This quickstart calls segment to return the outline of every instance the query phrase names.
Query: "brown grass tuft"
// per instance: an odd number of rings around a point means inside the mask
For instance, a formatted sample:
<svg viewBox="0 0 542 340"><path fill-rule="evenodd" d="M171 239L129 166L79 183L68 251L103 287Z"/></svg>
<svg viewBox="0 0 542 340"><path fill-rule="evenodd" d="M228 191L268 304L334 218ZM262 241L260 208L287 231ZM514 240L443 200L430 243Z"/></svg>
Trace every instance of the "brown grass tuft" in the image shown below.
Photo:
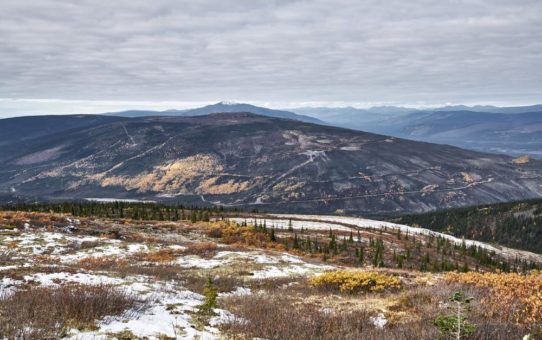
<svg viewBox="0 0 542 340"><path fill-rule="evenodd" d="M200 242L198 243L194 243L187 245L186 249L182 252L186 255L198 255L204 257L211 257L216 254L217 248L217 244L213 242Z"/></svg>
<svg viewBox="0 0 542 340"><path fill-rule="evenodd" d="M121 267L129 265L128 261L126 259L122 259L114 257L85 257L78 261L78 266L87 270L104 270L112 268Z"/></svg>

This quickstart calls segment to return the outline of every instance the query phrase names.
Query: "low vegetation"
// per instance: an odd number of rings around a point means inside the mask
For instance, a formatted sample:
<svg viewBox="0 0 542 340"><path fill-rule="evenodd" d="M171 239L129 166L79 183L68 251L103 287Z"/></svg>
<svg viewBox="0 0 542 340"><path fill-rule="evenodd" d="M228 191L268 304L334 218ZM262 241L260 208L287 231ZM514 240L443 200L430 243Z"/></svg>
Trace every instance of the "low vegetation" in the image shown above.
<svg viewBox="0 0 542 340"><path fill-rule="evenodd" d="M293 340L302 339L364 339L369 334L378 333L369 320L370 315L364 311L342 314L321 309L317 306L309 304L299 304L287 296L276 296L254 295L254 296L230 298L227 302L227 306L237 317L221 327L224 332L233 338L248 339L252 338Z"/></svg>
<svg viewBox="0 0 542 340"><path fill-rule="evenodd" d="M116 337L120 339L220 338L233 339L436 339L459 335L463 339L520 339L529 334L535 339L542 336L542 273L513 265L504 265L496 254L462 244L453 244L443 238L403 233L388 229L305 229L289 225L282 229L247 217L247 222L239 224L217 215L209 220L143 220L118 217L120 210L108 210L117 217L76 217L65 213L0 212L0 224L16 226L0 232L0 334L9 339L40 339L70 337ZM115 205L107 203L97 210L117 209Z"/></svg>
<svg viewBox="0 0 542 340"><path fill-rule="evenodd" d="M0 298L0 334L10 339L44 339L59 338L65 336L70 329L91 330L96 328L96 321L106 316L122 315L139 304L135 297L115 287L106 285L75 285L73 286L51 287L38 287L17 291L13 294L6 294Z"/></svg>
<svg viewBox="0 0 542 340"><path fill-rule="evenodd" d="M498 317L504 321L522 324L534 324L542 322L542 272L538 271L534 271L525 275L514 273L478 273L474 272L464 273L450 273L446 274L445 279L449 281L491 289L488 295L481 300L488 308L488 317Z"/></svg>
<svg viewBox="0 0 542 340"><path fill-rule="evenodd" d="M451 296L449 300L453 305L447 307L450 309L450 314L440 315L435 319L434 323L439 329L444 337L449 337L459 339L467 337L474 333L476 326L468 321L466 314L470 309L470 303L473 298L466 297L462 291L458 291Z"/></svg>
<svg viewBox="0 0 542 340"><path fill-rule="evenodd" d="M340 270L325 273L310 279L309 281L312 285L331 290L337 290L341 292L355 293L362 292L380 292L386 289L397 289L401 287L401 283L399 279L395 277L375 272L371 272L356 270Z"/></svg>

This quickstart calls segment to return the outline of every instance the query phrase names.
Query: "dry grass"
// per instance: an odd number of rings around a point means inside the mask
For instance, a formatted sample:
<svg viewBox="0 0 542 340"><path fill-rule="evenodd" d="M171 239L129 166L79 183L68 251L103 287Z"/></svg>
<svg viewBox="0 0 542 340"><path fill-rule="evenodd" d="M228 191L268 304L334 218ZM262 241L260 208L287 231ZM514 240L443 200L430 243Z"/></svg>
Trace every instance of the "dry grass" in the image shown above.
<svg viewBox="0 0 542 340"><path fill-rule="evenodd" d="M294 295L289 289L269 291L248 296L229 297L221 300L221 306L235 314L237 318L220 327L229 339L251 339L255 337L267 339L407 339L438 339L440 335L438 329L433 325L433 321L437 316L448 313L445 305L451 295L458 290L464 290L467 295L475 298L467 319L476 325L476 330L471 339L499 340L520 339L527 334L536 334L536 329L488 318L485 314L485 305L479 302L487 295L487 290L466 286L441 283L437 285L413 288L397 294L383 294L381 298L390 300L390 309L384 312L389 321L383 329L377 329L369 319L381 311L364 305L364 298L360 298L359 305L343 309L337 309L317 303L310 289L303 294L301 289L296 289ZM349 305L358 303L353 300L348 300Z"/></svg>
<svg viewBox="0 0 542 340"><path fill-rule="evenodd" d="M361 310L353 311L349 313L336 313L327 310L323 310L312 304L299 303L284 296L253 295L226 299L223 304L227 309L232 311L238 318L223 325L221 330L226 333L229 338L242 339L250 339L255 337L269 339L349 339L434 339L438 337L438 332L434 329L417 324L413 324L409 327L393 327L382 330L375 328L370 319L371 314Z"/></svg>
<svg viewBox="0 0 542 340"><path fill-rule="evenodd" d="M201 294L203 294L203 289L207 281L207 276L201 274L196 272L184 272L180 281L181 285L191 291ZM217 276L213 278L213 285L217 288L219 293L225 293L230 292L236 289L236 288L245 285L242 279L238 277L234 276Z"/></svg>
<svg viewBox="0 0 542 340"><path fill-rule="evenodd" d="M180 280L185 269L181 268L177 266L165 263L150 263L146 265L139 265L115 266L105 269L113 275L123 278L127 277L131 275L140 275L149 276L150 280L156 279L168 281L176 280Z"/></svg>
<svg viewBox="0 0 542 340"><path fill-rule="evenodd" d="M186 246L186 248L183 252L183 254L188 255L198 255L205 258L209 258L215 255L217 250L217 244L213 242L200 242L196 243L192 243Z"/></svg>
<svg viewBox="0 0 542 340"><path fill-rule="evenodd" d="M398 293L381 293L378 298L383 301L389 301L389 309L383 310L376 306L372 306L365 295L349 295L348 299L331 305L332 297L322 304L324 296L310 289L305 290L302 283L294 288L277 289L248 296L227 297L221 300L221 307L233 312L237 317L221 327L228 339L250 339L256 337L268 339L422 339L438 339L440 334L433 322L436 317L450 311L445 307L450 295L461 289L469 296L475 297L468 315L469 320L476 325L476 330L471 338L493 340L521 339L526 334L537 334L535 329L529 327L487 318L485 304L480 303L487 294L489 290L462 285L440 282L436 285L412 287ZM369 318L383 311L389 322L383 329L376 328Z"/></svg>
<svg viewBox="0 0 542 340"><path fill-rule="evenodd" d="M67 331L72 328L81 329L94 329L96 320L108 315L119 315L136 306L137 300L132 296L111 286L104 285L100 286L78 285L74 286L65 286L57 288L41 287L18 291L12 295L0 297L0 334L9 339L50 339L65 336Z"/></svg>
<svg viewBox="0 0 542 340"><path fill-rule="evenodd" d="M0 265L8 265L12 264L13 259L14 255L14 251L10 250L6 250L8 251L1 251L0 254Z"/></svg>
<svg viewBox="0 0 542 340"><path fill-rule="evenodd" d="M78 267L83 268L87 270L105 270L118 267L129 266L128 260L115 257L85 257L78 261Z"/></svg>
<svg viewBox="0 0 542 340"><path fill-rule="evenodd" d="M240 317L222 326L226 339L250 339L257 337L268 339L438 339L440 334L432 322L436 317L447 313L447 309L443 307L453 293L460 290L475 298L467 318L477 327L472 339L518 339L529 333L539 335L536 324L541 325L540 318L519 324L508 308L515 310L533 301L539 306L541 287L536 285L541 281L515 281L503 284L508 295L498 295L496 285L482 274L470 274L451 284L437 275L397 269L386 269L363 278L355 275L338 276L325 281L317 287L309 284L309 280L293 277L256 280L248 276L258 264L241 262L210 269L183 268L172 262L180 256L189 255L212 258L218 250L216 242L229 244L232 249L245 248L283 249L281 244L270 241L269 236L250 227L241 227L225 222L203 223L165 223L154 221L119 221L103 219L92 224L92 229L82 226L77 234L100 235L123 240L123 244L134 241L148 244L154 251L137 253L125 259L113 257L85 258L74 264L51 266L53 256L41 255L33 257L35 266L6 269L0 275L17 279L33 273L62 272L77 272L81 269L107 271L108 275L120 277L143 274L150 281L158 280L173 281L178 285L200 294L209 274L220 292L229 292L238 287L248 287L255 293L251 296L235 296L219 298L220 306ZM70 328L93 329L96 319L111 314L121 314L139 304L134 298L109 287L103 287L104 292L94 291L86 286L69 286L61 288L36 288L21 291L10 297L0 297L0 338L48 339L61 337ZM32 228L35 224L51 228L65 223L64 218L44 216L32 217ZM95 247L105 242L99 241L69 244L66 250L76 252ZM369 318L383 312L389 321L383 330L375 328ZM24 215L3 216L5 224L20 226ZM14 252L0 253L0 264L12 264ZM156 250L171 244L184 245L191 241L183 250L167 248ZM400 275L403 288L398 292L395 282ZM342 292L371 292L371 294L337 294ZM506 281L503 274L495 274L495 280ZM326 240L327 232L318 240ZM21 289L37 283L30 282ZM318 233L303 234L313 237ZM529 314L540 310L530 309ZM511 296L510 291L520 294ZM127 332L126 339L131 339Z"/></svg>
<svg viewBox="0 0 542 340"><path fill-rule="evenodd" d="M48 264L42 265L38 265L32 266L16 266L18 267L2 270L0 273L0 277L8 277L17 280L25 280L25 277L25 276L34 274L39 273L45 274L62 272L65 273L76 274L80 269L68 266L62 265L58 265L52 266ZM35 283L31 280L26 280L30 284Z"/></svg>
<svg viewBox="0 0 542 340"><path fill-rule="evenodd" d="M414 323L423 323L432 325L432 321L439 315L448 314L451 312L447 308L450 296L459 291L463 291L465 295L473 298L468 315L469 321L476 325L475 333L470 337L473 339L486 339L490 340L507 339L520 339L527 334L536 332L536 328L516 324L512 322L506 322L493 318L488 318L487 313L492 307L487 305L483 302L490 292L488 289L484 288L455 283L450 284L443 282L430 286L414 287L400 294L394 312L406 312L407 318L405 322L409 324Z"/></svg>

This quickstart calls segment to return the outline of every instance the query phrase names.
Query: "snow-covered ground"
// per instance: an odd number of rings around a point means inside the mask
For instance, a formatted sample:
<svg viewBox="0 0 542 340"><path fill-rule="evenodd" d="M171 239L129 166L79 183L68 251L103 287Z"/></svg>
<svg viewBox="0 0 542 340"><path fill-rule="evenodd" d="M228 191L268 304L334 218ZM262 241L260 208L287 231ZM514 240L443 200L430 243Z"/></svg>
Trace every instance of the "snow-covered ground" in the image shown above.
<svg viewBox="0 0 542 340"><path fill-rule="evenodd" d="M183 289L172 283L157 282L149 283L147 279L143 278L139 280L133 278L124 282L123 289L147 301L150 305L140 311L130 311L123 316L117 317L106 317L98 322L98 330L86 332L71 331L71 339L109 339L107 333L117 333L128 330L140 338L156 339L160 337L168 337L182 339L218 339L219 333L217 328L208 326L201 330L192 327L190 314L197 311L197 306L203 302L203 297L199 294ZM226 315L225 311L216 309L218 315Z"/></svg>
<svg viewBox="0 0 542 340"><path fill-rule="evenodd" d="M193 315L203 300L203 296L187 289L180 281L165 281L153 276L141 275L117 275L113 272L104 272L79 268L78 261L88 258L121 258L127 260L131 266L148 265L149 262L138 258L136 254L143 254L169 248L174 250L175 260L159 263L172 267L178 266L179 271L201 272L201 275L210 275L213 270L234 272L241 270L245 272L244 280L255 280L282 277L314 275L333 268L332 266L307 263L303 258L281 252L270 252L262 250L226 250L223 245L218 245L219 250L212 257L203 257L182 252L188 248L184 245L144 244L106 238L40 230L29 228L23 231L13 230L5 234L0 233L0 251L12 254L14 262L0 266L0 296L7 296L30 285L55 287L67 284L100 285L112 285L128 292L147 302L146 308L128 311L123 316L109 317L97 320L97 330L80 332L76 330L69 331L69 339L109 339L111 334L127 330L140 338L157 339L164 336L181 339L211 339L220 338L218 324L235 317L226 310L215 309L216 314L205 327L195 327L193 319ZM220 297L252 294L249 288L239 286L230 292L221 293Z"/></svg>
<svg viewBox="0 0 542 340"><path fill-rule="evenodd" d="M146 200L130 199L110 198L85 198L85 200L89 201L106 203L111 202L116 202L135 203L156 203L156 201L152 200Z"/></svg>
<svg viewBox="0 0 542 340"><path fill-rule="evenodd" d="M267 254L262 251L222 251L217 253L214 257L207 259L192 255L180 257L174 262L180 266L186 268L209 269L227 266L237 267L242 266L246 268L254 267L258 269L253 271L249 277L251 279L264 279L280 277L304 276L317 274L334 268L333 266L308 263L301 258L290 254Z"/></svg>
<svg viewBox="0 0 542 340"><path fill-rule="evenodd" d="M229 218L230 221L235 222L240 224L244 222L248 224L252 224L257 223L261 225L265 222L267 228L273 228L281 230L287 230L291 224L292 229L299 230L303 229L310 230L329 230L329 229L341 231L351 231L353 228L337 224L325 222L321 222L302 220L279 219L249 218L237 218Z"/></svg>

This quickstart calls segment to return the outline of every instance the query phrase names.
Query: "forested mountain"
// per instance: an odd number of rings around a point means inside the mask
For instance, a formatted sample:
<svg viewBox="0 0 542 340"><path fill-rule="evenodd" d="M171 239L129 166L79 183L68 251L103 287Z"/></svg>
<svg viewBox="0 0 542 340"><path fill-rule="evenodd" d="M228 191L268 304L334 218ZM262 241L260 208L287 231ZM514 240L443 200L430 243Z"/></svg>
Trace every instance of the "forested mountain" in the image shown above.
<svg viewBox="0 0 542 340"><path fill-rule="evenodd" d="M542 195L542 165L540 161L479 153L444 145L417 142L352 130L245 113L224 113L193 117L151 117L131 118L105 117L104 122L40 136L21 143L16 140L0 147L0 194L21 197L39 197L49 199L95 198L136 199L159 201L178 201L288 212L344 212L369 214L404 212L419 212L437 209L538 197ZM25 128L21 127L12 133L24 134Z"/></svg>
<svg viewBox="0 0 542 340"><path fill-rule="evenodd" d="M181 110L154 111L150 110L133 110L109 113L105 114L108 115L122 117L168 116L199 116L217 113L239 113L241 112L250 113L277 118L283 118L319 124L325 124L322 120L309 116L295 113L283 110L278 110L242 103L241 103L223 101L218 103L197 108Z"/></svg>
<svg viewBox="0 0 542 340"><path fill-rule="evenodd" d="M405 216L395 220L400 223L419 226L441 232L445 232L458 237L463 237L488 242L493 242L510 247L542 253L542 199L524 201L455 209Z"/></svg>
<svg viewBox="0 0 542 340"><path fill-rule="evenodd" d="M435 143L442 143L485 152L500 153L518 156L527 155L540 158L542 154L542 106L538 105L519 107L470 106L458 105L431 109L414 109L395 107L379 107L367 109L347 108L309 108L293 109L298 113L313 115L320 118L333 125L404 138Z"/></svg>

